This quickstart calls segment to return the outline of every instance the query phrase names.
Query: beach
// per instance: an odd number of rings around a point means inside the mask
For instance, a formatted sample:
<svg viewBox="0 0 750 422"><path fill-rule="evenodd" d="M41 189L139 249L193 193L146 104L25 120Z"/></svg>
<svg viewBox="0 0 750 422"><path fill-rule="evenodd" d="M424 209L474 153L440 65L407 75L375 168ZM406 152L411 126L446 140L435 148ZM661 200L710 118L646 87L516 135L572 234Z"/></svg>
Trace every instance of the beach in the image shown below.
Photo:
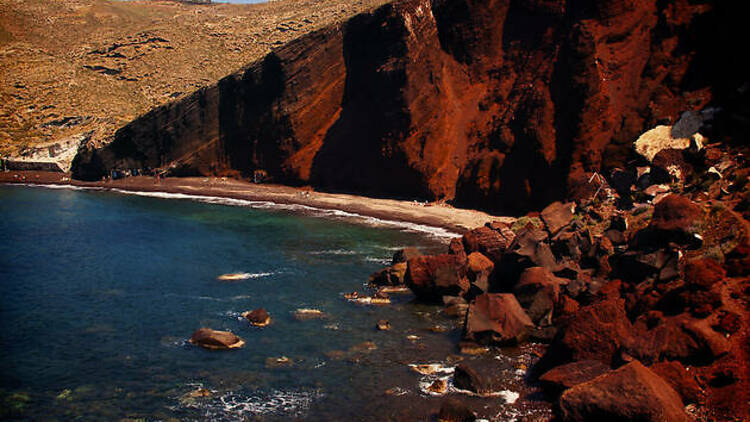
<svg viewBox="0 0 750 422"><path fill-rule="evenodd" d="M298 188L273 184L257 184L229 178L207 177L156 178L145 176L137 176L108 181L88 182L71 179L68 174L52 172L32 171L0 171L0 183L13 184L65 185L78 187L133 192L163 193L228 198L241 200L270 202L278 204L298 205L325 210L335 210L383 220L405 222L442 228L460 235L467 231L492 221L513 222L514 218L494 216L481 211L455 208L445 204L422 203L414 201L374 198L347 194L318 192L308 188Z"/></svg>

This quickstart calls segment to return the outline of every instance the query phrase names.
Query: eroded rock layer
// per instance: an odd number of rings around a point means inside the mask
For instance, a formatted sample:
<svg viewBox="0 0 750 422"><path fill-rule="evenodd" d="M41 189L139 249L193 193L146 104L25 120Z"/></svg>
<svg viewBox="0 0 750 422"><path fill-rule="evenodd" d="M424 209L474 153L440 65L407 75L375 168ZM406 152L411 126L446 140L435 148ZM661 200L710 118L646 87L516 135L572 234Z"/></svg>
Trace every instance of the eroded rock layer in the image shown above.
<svg viewBox="0 0 750 422"><path fill-rule="evenodd" d="M623 162L636 135L658 123L675 121L681 111L705 107L714 95L711 76L702 64L701 47L714 35L710 29L719 16L711 2L636 0L619 1L491 0L400 0L308 35L275 50L264 59L180 101L156 109L118 130L113 143L100 150L82 153L74 165L74 177L93 180L116 168L167 168L176 174L231 174L248 176L261 169L277 182L372 195L454 200L454 204L508 213L541 206L561 197L586 195L590 174Z"/></svg>

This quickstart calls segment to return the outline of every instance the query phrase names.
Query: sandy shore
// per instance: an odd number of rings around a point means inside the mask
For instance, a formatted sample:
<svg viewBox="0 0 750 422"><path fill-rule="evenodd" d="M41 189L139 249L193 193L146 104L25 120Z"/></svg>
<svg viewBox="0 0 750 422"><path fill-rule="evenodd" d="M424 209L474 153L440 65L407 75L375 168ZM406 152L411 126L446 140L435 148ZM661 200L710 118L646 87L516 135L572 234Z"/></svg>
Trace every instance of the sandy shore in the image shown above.
<svg viewBox="0 0 750 422"><path fill-rule="evenodd" d="M0 173L0 183L50 184L123 190L137 192L160 192L221 197L257 201L266 201L281 204L294 204L329 210L338 210L386 220L407 222L442 228L459 234L492 221L514 221L512 217L498 217L480 211L454 208L446 205L419 204L412 201L373 198L344 194L326 193L280 185L264 184L257 184L226 178L166 178L158 181L152 177L139 176L104 182L85 182L70 179L69 175L51 172L12 171Z"/></svg>

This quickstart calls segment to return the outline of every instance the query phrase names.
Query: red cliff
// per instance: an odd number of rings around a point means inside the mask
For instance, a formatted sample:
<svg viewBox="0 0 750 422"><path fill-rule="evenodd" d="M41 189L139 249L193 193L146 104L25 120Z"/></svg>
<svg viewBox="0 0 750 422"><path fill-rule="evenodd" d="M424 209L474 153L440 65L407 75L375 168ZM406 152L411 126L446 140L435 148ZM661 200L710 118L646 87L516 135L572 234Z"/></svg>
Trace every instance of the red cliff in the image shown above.
<svg viewBox="0 0 750 422"><path fill-rule="evenodd" d="M101 178L110 169L170 167L173 174L250 174L257 169L265 170L276 182L371 195L453 200L456 205L505 212L519 212L579 192L589 173L623 163L635 137L657 123L673 121L685 110L704 108L716 95L715 82L704 61L706 39L714 36L718 15L714 2L637 0L613 1L512 0L400 0L293 41L257 62L184 100L153 110L120 129L111 144L99 150L82 152L74 164L74 176L83 179Z"/></svg>

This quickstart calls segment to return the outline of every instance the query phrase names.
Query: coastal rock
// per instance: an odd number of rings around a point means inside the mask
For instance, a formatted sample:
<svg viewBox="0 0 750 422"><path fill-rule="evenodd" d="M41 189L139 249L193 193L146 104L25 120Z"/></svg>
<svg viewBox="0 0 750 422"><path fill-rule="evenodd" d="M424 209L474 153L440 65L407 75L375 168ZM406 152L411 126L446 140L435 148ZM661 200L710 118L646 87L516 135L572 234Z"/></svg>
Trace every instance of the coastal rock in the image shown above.
<svg viewBox="0 0 750 422"><path fill-rule="evenodd" d="M555 234L572 222L575 210L575 202L568 203L554 202L541 211L540 217L545 224L549 232L553 235Z"/></svg>
<svg viewBox="0 0 750 422"><path fill-rule="evenodd" d="M463 242L465 250L468 254L475 252L479 252L494 262L499 262L504 252L514 239L515 235L510 229L495 230L486 226L482 226L467 232L463 237Z"/></svg>
<svg viewBox="0 0 750 422"><path fill-rule="evenodd" d="M461 296L469 290L470 284L466 274L466 264L459 261L455 255L447 254L432 256L424 256L413 258L408 261L405 279L405 284L422 300L434 302L440 302L443 296Z"/></svg>
<svg viewBox="0 0 750 422"><path fill-rule="evenodd" d="M501 373L497 369L497 361L489 356L475 358L459 363L455 368L453 379L454 386L458 389L469 391L481 395L489 395L503 390L503 386L507 381Z"/></svg>
<svg viewBox="0 0 750 422"><path fill-rule="evenodd" d="M422 254L417 248L411 247L406 247L408 248L401 249L395 252L392 258L392 265L394 266L400 263L406 263L410 259L422 256Z"/></svg>
<svg viewBox="0 0 750 422"><path fill-rule="evenodd" d="M513 291L519 303L525 308L528 315L537 325L551 325L552 315L560 299L561 286L568 283L555 276L552 272L545 268L539 267L532 267L525 270L521 275L518 282L514 287Z"/></svg>
<svg viewBox="0 0 750 422"><path fill-rule="evenodd" d="M605 373L610 371L610 367L597 360L584 360L582 361L574 362L556 367L544 373L539 379L546 390L554 394L558 394L565 390L574 386L591 380Z"/></svg>
<svg viewBox="0 0 750 422"><path fill-rule="evenodd" d="M403 285L407 267L406 262L400 262L373 273L369 278L369 284L377 286L394 286Z"/></svg>
<svg viewBox="0 0 750 422"><path fill-rule="evenodd" d="M261 308L245 312L240 315L248 321L253 325L262 327L269 324L271 320L270 316L264 308Z"/></svg>
<svg viewBox="0 0 750 422"><path fill-rule="evenodd" d="M489 287L489 279L494 269L495 264L490 259L478 252L472 252L468 257L467 266L468 264L468 276L470 283L480 291L480 294L488 291Z"/></svg>
<svg viewBox="0 0 750 422"><path fill-rule="evenodd" d="M634 420L650 422L689 422L690 418L684 412L682 402L678 394L662 379L638 361L634 361L614 371L606 373L587 382L575 386L562 393L559 404L563 420L573 422L597 420Z"/></svg>
<svg viewBox="0 0 750 422"><path fill-rule="evenodd" d="M478 296L469 306L465 327L465 338L474 341L502 344L511 344L523 341L534 324L513 295L509 294L495 294L489 293Z"/></svg>
<svg viewBox="0 0 750 422"><path fill-rule="evenodd" d="M224 331L219 331L204 327L199 329L194 332L189 340L189 343L209 349L218 350L225 350L238 348L242 347L245 343L242 339L230 332Z"/></svg>
<svg viewBox="0 0 750 422"><path fill-rule="evenodd" d="M676 361L664 361L655 364L649 367L653 372L667 382L681 397L684 403L699 403L703 400L704 392L695 380L695 376L680 363Z"/></svg>
<svg viewBox="0 0 750 422"><path fill-rule="evenodd" d="M300 308L293 312L294 318L299 321L303 321L317 319L323 319L328 316L322 311L317 309L305 308Z"/></svg>
<svg viewBox="0 0 750 422"><path fill-rule="evenodd" d="M701 246L702 242L701 230L704 223L704 216L702 208L687 197L671 193L655 205L652 218L647 228L638 232L634 238L632 246L638 249L645 249L662 247L671 242L694 249Z"/></svg>
<svg viewBox="0 0 750 422"><path fill-rule="evenodd" d="M628 345L632 342L632 326L625 312L624 300L616 297L609 297L579 309L561 328L561 334L548 352L553 359L567 359L567 361L598 360L608 365L612 363L621 347Z"/></svg>
<svg viewBox="0 0 750 422"><path fill-rule="evenodd" d="M475 422L477 418L473 411L472 411L465 405L454 399L447 399L442 402L438 415L438 422Z"/></svg>
<svg viewBox="0 0 750 422"><path fill-rule="evenodd" d="M463 319L468 311L469 306L466 300L462 297L448 296L444 296L442 300L445 306L444 311L448 316L455 317Z"/></svg>
<svg viewBox="0 0 750 422"><path fill-rule="evenodd" d="M389 321L385 320L378 320L376 324L376 328L381 331L385 331L390 330L391 327Z"/></svg>

